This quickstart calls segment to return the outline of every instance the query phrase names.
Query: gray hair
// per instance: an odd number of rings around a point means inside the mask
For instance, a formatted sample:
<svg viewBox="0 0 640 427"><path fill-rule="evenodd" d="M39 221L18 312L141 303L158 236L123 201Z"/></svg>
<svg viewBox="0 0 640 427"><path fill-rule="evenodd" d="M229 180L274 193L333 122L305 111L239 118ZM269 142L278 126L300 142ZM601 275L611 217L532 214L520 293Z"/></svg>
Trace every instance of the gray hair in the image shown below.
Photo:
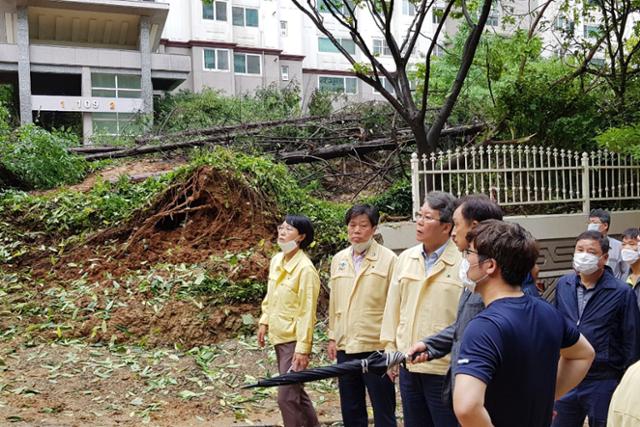
<svg viewBox="0 0 640 427"><path fill-rule="evenodd" d="M440 222L452 224L452 216L455 209L455 197L450 193L438 191L432 191L427 194L425 198L425 202L430 208L439 212L440 216Z"/></svg>

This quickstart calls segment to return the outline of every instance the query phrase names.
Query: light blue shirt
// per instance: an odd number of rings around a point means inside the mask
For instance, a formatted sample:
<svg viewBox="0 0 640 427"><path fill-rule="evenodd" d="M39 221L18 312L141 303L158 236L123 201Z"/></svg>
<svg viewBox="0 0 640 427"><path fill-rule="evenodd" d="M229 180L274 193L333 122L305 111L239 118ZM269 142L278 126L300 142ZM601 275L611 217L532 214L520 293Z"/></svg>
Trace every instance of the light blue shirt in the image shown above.
<svg viewBox="0 0 640 427"><path fill-rule="evenodd" d="M424 244L422 247L422 255L424 259L425 265L425 273L427 277L431 269L435 264L444 251L448 242L440 247L430 254L427 254L424 248Z"/></svg>

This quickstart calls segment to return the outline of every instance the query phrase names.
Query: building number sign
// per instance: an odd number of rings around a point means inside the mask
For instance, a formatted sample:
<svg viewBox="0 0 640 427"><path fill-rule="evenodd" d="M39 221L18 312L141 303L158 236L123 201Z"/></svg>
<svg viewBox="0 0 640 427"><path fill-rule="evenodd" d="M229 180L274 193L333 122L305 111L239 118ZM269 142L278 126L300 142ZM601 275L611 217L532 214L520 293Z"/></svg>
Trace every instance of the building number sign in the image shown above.
<svg viewBox="0 0 640 427"><path fill-rule="evenodd" d="M73 109L77 111L85 111L100 110L100 101L95 99L78 99L74 101ZM108 110L116 110L116 101L108 101L106 106ZM60 100L59 103L61 109L64 110L66 109L65 104L65 100Z"/></svg>

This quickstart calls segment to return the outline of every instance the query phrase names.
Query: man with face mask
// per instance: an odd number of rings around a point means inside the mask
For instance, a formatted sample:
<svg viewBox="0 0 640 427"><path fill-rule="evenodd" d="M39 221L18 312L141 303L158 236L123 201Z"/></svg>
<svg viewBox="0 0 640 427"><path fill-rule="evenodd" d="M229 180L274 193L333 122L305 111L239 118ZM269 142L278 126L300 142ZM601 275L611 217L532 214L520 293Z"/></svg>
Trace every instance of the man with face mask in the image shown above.
<svg viewBox="0 0 640 427"><path fill-rule="evenodd" d="M481 223L466 235L470 245L464 252L466 262L461 274L465 282L475 284L475 292L480 295L486 308L469 322L463 336L456 374L454 393L454 409L461 426L532 427L547 427L551 422L554 400L580 382L588 370L594 355L593 349L572 323L545 301L522 293L521 284L533 266L538 255L537 243L521 225L492 220L488 220Z"/></svg>
<svg viewBox="0 0 640 427"><path fill-rule="evenodd" d="M556 402L555 409L557 413L553 423L555 427L579 427L583 425L585 417L588 416L590 426L605 426L610 399L626 368L640 357L639 345L640 315L635 296L630 286L614 277L611 269L607 264L609 248L607 238L597 231L587 231L578 236L573 259L573 265L576 272L562 277L557 284L555 305L580 331L589 341L596 351L596 358L585 379L565 396Z"/></svg>
<svg viewBox="0 0 640 427"><path fill-rule="evenodd" d="M379 213L375 207L367 205L355 205L347 211L345 219L350 246L335 255L331 265L328 342L327 353L331 360L337 359L338 363L356 359L365 359L373 352L383 350L384 346L380 341L381 324L389 286L397 257L392 251L378 244L373 238L379 219ZM368 423L365 388L368 392L373 410L375 425L382 427L396 427L395 406L395 386L388 376L381 376L370 373L356 373L343 376L338 381L343 422L346 427L366 427Z"/></svg>
<svg viewBox="0 0 640 427"><path fill-rule="evenodd" d="M623 232L623 238L621 254L621 259L629 266L623 277L623 280L632 287L637 298L639 309L640 307L640 243L638 239L640 235L640 230L637 228L629 228Z"/></svg>
<svg viewBox="0 0 640 427"><path fill-rule="evenodd" d="M609 242L608 259L607 264L611 267L613 275L620 280L627 268L627 267L621 257L621 251L622 243L618 240L608 236L611 220L611 216L609 212L602 209L593 209L590 213L587 226L587 231L599 231L603 236L608 237Z"/></svg>

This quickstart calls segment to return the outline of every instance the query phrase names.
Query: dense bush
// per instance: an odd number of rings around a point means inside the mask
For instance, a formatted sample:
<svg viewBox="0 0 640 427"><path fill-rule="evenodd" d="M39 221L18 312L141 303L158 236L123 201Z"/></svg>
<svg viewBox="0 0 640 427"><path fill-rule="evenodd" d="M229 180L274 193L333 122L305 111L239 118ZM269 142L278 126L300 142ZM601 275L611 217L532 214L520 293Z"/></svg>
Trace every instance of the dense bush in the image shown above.
<svg viewBox="0 0 640 427"><path fill-rule="evenodd" d="M64 184L76 183L84 177L88 166L84 159L68 151L69 147L77 144L77 140L72 134L57 132L49 132L34 125L26 125L0 137L0 162L4 168L12 172L27 188L42 189L52 188Z"/></svg>

